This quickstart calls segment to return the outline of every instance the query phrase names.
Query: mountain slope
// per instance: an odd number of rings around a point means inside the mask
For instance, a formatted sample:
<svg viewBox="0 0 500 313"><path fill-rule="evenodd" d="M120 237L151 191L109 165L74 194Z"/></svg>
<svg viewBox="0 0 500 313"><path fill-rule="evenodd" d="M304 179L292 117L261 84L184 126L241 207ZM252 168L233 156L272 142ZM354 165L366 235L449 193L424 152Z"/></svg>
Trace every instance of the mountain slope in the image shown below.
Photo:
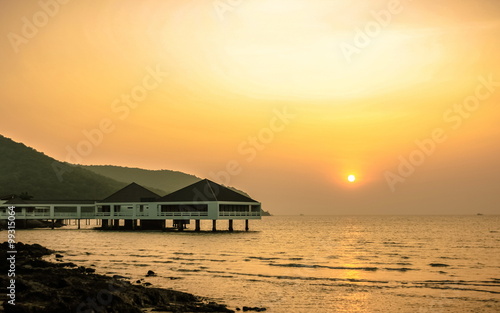
<svg viewBox="0 0 500 313"><path fill-rule="evenodd" d="M46 155L22 144L0 135L0 196L12 194L19 195L26 192L30 195L39 200L50 199L101 199L107 196L126 185L126 184L98 174L80 167L65 165ZM65 172L61 175L61 168L64 168Z"/></svg>
<svg viewBox="0 0 500 313"><path fill-rule="evenodd" d="M132 168L108 165L91 165L89 166L80 166L83 168L93 172L113 179L119 181L127 183L135 182L146 187L150 186L150 189L163 196L168 193L175 191L202 179L192 175L176 171L166 170L148 170L137 168Z"/></svg>
<svg viewBox="0 0 500 313"><path fill-rule="evenodd" d="M94 166L72 165L60 162L32 148L0 135L0 197L11 195L30 195L35 200L99 200L103 199L132 182L135 182L162 196L194 183L202 179L193 175L169 170L160 170L156 171L107 165L108 166ZM231 187L227 187L244 195L250 197L245 192Z"/></svg>

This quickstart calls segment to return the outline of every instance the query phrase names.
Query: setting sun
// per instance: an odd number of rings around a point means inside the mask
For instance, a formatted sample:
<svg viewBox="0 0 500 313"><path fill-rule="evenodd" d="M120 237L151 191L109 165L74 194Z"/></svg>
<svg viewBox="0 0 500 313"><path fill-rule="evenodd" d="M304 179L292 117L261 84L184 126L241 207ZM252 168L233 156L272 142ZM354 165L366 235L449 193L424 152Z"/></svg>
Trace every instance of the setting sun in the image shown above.
<svg viewBox="0 0 500 313"><path fill-rule="evenodd" d="M356 312L414 312L415 308L446 307L446 312L500 312L500 191L500 0L459 1L455 0L188 0L0 1L0 230L9 230L0 245L9 262L8 298L1 305L6 313L24 307L79 309L99 305L109 311L162 311L163 307L175 307L177 311ZM117 276L137 283L116 284L131 292L110 293L100 301L95 292ZM105 275L87 275L57 266L61 257L79 268ZM62 283L51 284L55 274Z"/></svg>

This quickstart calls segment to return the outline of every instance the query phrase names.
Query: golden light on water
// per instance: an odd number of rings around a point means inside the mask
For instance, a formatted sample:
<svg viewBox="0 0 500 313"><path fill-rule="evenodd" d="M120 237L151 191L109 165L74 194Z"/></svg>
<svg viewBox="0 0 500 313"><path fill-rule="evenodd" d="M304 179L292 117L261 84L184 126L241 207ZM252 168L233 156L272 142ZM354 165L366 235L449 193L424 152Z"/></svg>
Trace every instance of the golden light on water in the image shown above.
<svg viewBox="0 0 500 313"><path fill-rule="evenodd" d="M280 214L300 214L305 206L319 214L331 213L332 196L335 200L334 214L373 213L400 213L402 204L413 212L434 214L436 209L457 213L497 212L498 192L490 186L498 185L499 129L500 110L496 104L500 102L500 8L494 0L464 1L400 1L394 14L388 14L392 2L379 0L359 1L258 0L252 1L124 1L101 0L99 6L92 2L67 2L35 34L26 33L34 17L47 15L37 1L0 1L0 28L4 30L4 40L0 42L0 71L2 114L0 133L63 161L71 161L71 152L84 142L92 146L91 152L80 157L82 164L106 164L153 169L172 169L240 187ZM87 138L99 131L100 121L112 119L114 131L97 140ZM442 131L445 144L432 141L433 130ZM409 158L423 153L426 158L417 166L412 165ZM227 165L238 164L238 171L228 171ZM479 104L473 102L477 91L481 92ZM20 115L26 123L23 128L18 127ZM431 209L429 198L437 199Z"/></svg>

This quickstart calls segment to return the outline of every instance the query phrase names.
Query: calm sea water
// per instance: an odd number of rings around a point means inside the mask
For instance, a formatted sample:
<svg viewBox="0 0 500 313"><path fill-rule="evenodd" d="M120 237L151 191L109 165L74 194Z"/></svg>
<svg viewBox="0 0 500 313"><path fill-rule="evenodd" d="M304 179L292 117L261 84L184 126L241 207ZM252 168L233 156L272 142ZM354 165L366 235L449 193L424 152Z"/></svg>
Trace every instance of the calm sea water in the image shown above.
<svg viewBox="0 0 500 313"><path fill-rule="evenodd" d="M292 217L266 217L259 221L250 221L251 232L237 231L233 233L153 232L99 231L88 228L77 230L72 226L54 230L19 230L17 239L26 243L38 243L52 249L64 252L66 261L96 268L98 273L124 275L135 281L142 278L155 286L176 289L211 298L228 304L230 308L249 306L267 307L268 312L500 312L500 216L296 216ZM148 270L156 271L158 277L144 277ZM235 221L235 230L244 228L243 221ZM202 222L202 229L210 230L211 222ZM227 221L219 221L218 229L227 228Z"/></svg>

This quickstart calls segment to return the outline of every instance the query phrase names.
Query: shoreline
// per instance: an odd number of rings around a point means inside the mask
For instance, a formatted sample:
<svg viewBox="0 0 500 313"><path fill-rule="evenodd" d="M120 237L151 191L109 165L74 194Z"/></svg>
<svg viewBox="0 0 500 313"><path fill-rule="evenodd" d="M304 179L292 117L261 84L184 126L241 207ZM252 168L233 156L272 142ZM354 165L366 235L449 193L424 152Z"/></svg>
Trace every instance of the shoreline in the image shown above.
<svg viewBox="0 0 500 313"><path fill-rule="evenodd" d="M71 312L86 313L97 312L122 313L162 312L236 312L223 304L215 303L189 293L174 290L151 287L146 287L140 280L134 284L120 276L116 275L112 277L95 273L94 269L81 266L68 262L52 263L41 258L56 252L37 244L24 244L19 241L16 245L15 265L16 269L15 277L7 277L9 266L6 262L2 262L0 284L6 288L11 283L11 279L15 279L15 305L9 304L7 294L3 292L0 299L3 303L0 312L15 312L28 313L41 312L66 313ZM2 260L9 258L7 242L3 242L0 251ZM60 260L64 256L56 253L56 258ZM244 306L244 311L249 310ZM155 275L152 271L149 275Z"/></svg>

